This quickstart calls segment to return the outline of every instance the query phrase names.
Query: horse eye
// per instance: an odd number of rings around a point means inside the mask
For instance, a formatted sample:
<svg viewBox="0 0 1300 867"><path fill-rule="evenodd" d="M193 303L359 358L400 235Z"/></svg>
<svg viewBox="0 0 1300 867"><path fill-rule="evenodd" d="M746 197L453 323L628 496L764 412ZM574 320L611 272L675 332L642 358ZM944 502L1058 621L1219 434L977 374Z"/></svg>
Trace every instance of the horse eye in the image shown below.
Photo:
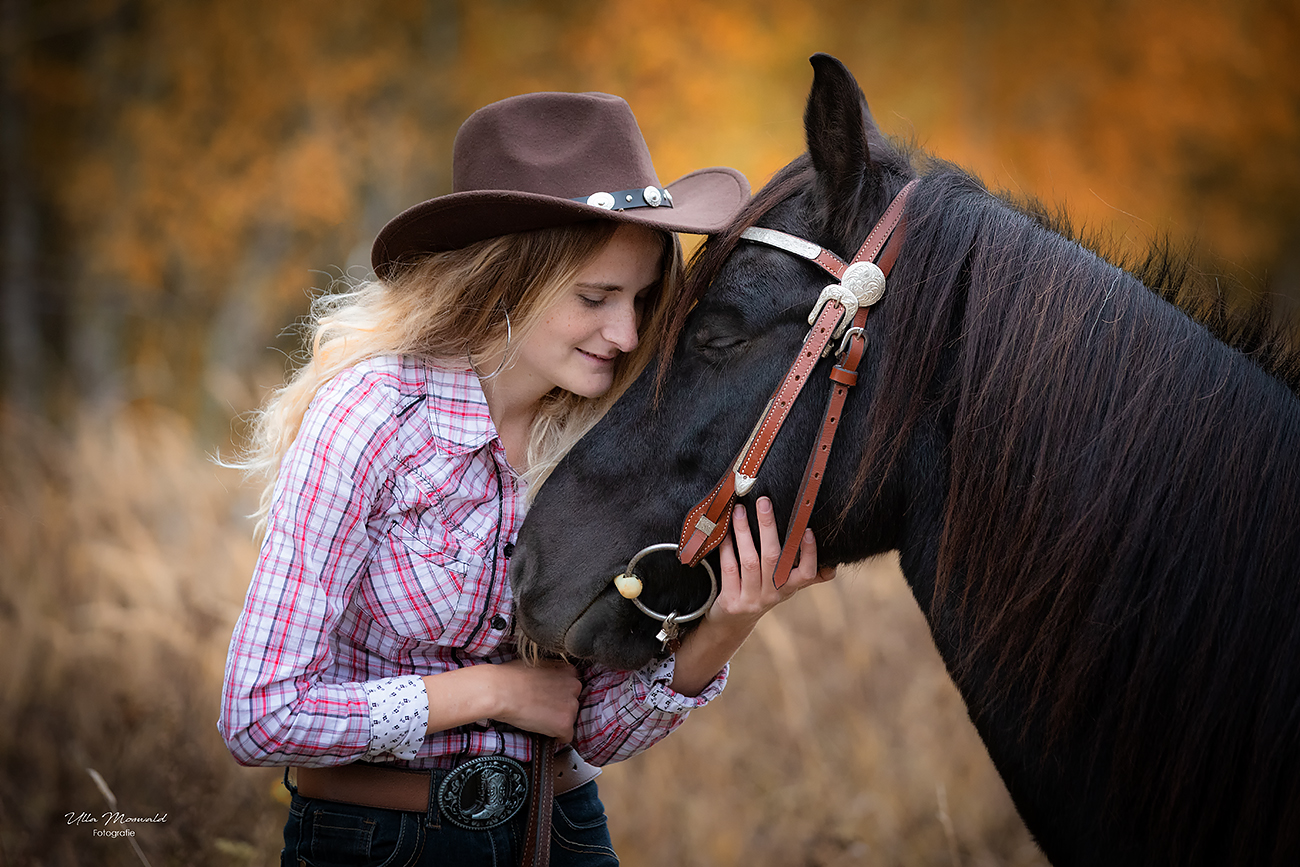
<svg viewBox="0 0 1300 867"><path fill-rule="evenodd" d="M699 342L699 348L706 353L716 355L734 351L742 347L746 342L745 338L737 335L717 335L719 336L707 337Z"/></svg>

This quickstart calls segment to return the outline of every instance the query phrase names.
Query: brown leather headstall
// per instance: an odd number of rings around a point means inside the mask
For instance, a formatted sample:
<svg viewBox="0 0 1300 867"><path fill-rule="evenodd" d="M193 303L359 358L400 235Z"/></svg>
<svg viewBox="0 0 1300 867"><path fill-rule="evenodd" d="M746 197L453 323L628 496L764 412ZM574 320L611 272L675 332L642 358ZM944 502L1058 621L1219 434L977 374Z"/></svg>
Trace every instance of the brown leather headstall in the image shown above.
<svg viewBox="0 0 1300 867"><path fill-rule="evenodd" d="M864 327L869 309L884 293L886 279L897 257L905 235L904 204L919 180L912 180L897 194L848 265L832 252L797 236L761 227L746 228L740 238L784 250L815 263L838 281L824 288L808 319L811 327L798 354L735 460L707 497L690 510L684 522L678 549L679 562L693 567L722 541L729 529L734 501L750 491L770 448L817 362L834 351L838 360L829 373L832 385L817 442L812 449L773 580L776 587L784 586L793 567L816 499L848 391L857 381L857 370L866 348ZM832 350L834 340L841 340L837 350Z"/></svg>

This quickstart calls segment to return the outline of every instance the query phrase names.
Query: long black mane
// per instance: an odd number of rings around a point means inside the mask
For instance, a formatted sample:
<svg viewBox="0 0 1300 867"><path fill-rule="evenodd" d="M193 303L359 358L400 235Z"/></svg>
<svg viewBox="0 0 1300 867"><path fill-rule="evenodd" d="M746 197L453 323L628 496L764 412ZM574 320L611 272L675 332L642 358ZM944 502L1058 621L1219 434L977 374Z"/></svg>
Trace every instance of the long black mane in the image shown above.
<svg viewBox="0 0 1300 867"><path fill-rule="evenodd" d="M1262 863L1300 854L1300 829L1268 845L1268 828L1300 828L1300 515L1300 366L1263 307L1245 318L1230 316L1221 292L1164 243L1134 261L1112 263L1073 237L1062 215L993 196L970 174L891 145L886 185L896 189L916 164L923 179L908 205L908 242L878 310L883 345L856 488L859 499L878 497L923 425L938 425L946 436L941 536L933 550L902 551L903 559L934 569L932 593L917 597L975 720L1002 766L1039 762L1026 779L1058 762L1061 744L1077 745L1072 759L1102 795L1078 795L1135 841L1144 839L1138 821L1160 823L1160 861ZM782 203L815 195L813 166L805 155L778 173L728 232L705 245L693 262L690 290L672 324L676 330L738 243L739 232ZM988 731L999 726L1015 729L1018 754L998 756ZM1050 792L1019 791L1013 774L1008 783L1022 808ZM852 253L857 240L836 235L839 254ZM825 234L828 217L808 230Z"/></svg>

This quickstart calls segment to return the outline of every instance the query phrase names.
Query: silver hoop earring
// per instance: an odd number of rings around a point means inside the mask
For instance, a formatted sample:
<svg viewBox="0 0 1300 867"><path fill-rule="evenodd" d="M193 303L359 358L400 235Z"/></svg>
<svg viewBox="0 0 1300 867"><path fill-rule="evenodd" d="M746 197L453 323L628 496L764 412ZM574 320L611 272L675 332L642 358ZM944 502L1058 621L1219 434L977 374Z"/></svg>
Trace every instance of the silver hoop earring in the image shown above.
<svg viewBox="0 0 1300 867"><path fill-rule="evenodd" d="M490 379L498 375L504 368L509 355L509 348L512 337L511 321L509 317L508 310L502 307L507 330L507 336L505 348L503 352L502 358L496 370L489 374L485 375L479 374L480 381ZM473 367L473 361L472 356L469 358Z"/></svg>

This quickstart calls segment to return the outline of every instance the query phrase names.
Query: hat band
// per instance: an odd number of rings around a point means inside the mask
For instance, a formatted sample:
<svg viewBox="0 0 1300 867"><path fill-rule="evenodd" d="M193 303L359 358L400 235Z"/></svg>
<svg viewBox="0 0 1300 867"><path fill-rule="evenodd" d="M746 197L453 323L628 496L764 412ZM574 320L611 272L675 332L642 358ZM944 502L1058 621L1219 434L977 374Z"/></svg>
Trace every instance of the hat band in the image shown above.
<svg viewBox="0 0 1300 867"><path fill-rule="evenodd" d="M641 189L624 190L615 192L598 192L585 196L572 198L571 200L602 209L619 211L647 207L655 208L662 207L673 208L671 193L665 188L660 188L652 185Z"/></svg>

